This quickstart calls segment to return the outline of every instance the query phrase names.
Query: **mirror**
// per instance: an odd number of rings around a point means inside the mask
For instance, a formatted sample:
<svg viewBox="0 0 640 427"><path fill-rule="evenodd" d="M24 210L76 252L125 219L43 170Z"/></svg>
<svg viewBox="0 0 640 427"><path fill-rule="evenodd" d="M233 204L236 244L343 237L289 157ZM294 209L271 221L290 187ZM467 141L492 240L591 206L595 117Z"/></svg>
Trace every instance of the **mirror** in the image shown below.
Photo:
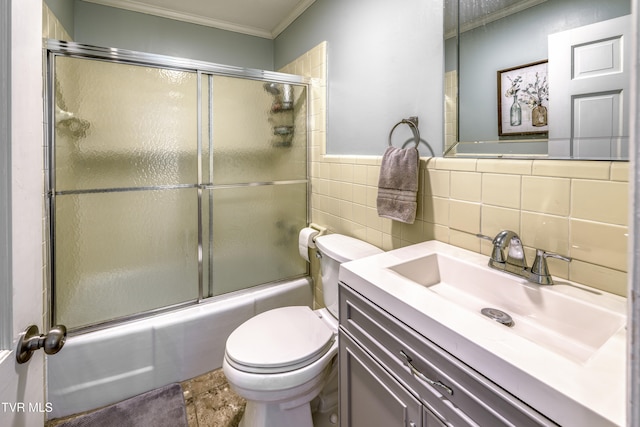
<svg viewBox="0 0 640 427"><path fill-rule="evenodd" d="M628 160L629 111L628 96L630 77L627 67L630 62L629 43L624 43L625 37L631 37L631 0L459 0L445 0L445 157L492 157L621 160Z"/></svg>

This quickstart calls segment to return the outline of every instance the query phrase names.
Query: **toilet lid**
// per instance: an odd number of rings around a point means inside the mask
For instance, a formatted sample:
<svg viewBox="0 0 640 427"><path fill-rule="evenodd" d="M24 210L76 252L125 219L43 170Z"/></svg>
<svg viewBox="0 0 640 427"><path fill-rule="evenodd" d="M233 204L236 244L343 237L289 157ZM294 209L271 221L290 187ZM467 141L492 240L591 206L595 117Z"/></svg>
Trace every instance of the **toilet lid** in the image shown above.
<svg viewBox="0 0 640 427"><path fill-rule="evenodd" d="M271 310L260 314L250 319L238 327L229 337L226 344L226 353L227 361L237 369L247 372L272 373L291 371L310 364L320 358L332 346L334 333L308 306L291 306Z"/></svg>

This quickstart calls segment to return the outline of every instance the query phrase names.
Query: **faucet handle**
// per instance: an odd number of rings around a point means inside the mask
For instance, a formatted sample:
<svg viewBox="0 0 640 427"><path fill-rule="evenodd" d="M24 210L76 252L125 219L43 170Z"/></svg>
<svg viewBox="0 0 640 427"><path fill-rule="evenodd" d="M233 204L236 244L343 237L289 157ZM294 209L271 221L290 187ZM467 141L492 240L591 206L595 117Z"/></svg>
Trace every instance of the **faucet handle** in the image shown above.
<svg viewBox="0 0 640 427"><path fill-rule="evenodd" d="M536 256L530 271L532 281L539 284L553 284L553 281L549 272L546 258L552 258L559 259L568 262L572 261L572 258L563 256L556 253L548 252L540 249L536 249Z"/></svg>
<svg viewBox="0 0 640 427"><path fill-rule="evenodd" d="M482 233L477 233L476 236L477 237L484 240L487 240L493 243L493 247L492 252L490 258L489 264L493 266L496 263L498 263L502 269L506 260L503 250L497 245L496 245L494 241L495 239L489 236L481 234Z"/></svg>
<svg viewBox="0 0 640 427"><path fill-rule="evenodd" d="M481 239L492 241L493 241L493 238L489 236L479 233L477 233L476 236L477 237Z"/></svg>

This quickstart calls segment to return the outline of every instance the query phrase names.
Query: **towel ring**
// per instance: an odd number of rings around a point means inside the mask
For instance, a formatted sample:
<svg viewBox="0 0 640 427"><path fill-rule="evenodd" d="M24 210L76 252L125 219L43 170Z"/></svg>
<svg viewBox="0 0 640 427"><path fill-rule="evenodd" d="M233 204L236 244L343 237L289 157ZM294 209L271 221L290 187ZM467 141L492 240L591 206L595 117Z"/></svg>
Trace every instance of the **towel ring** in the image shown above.
<svg viewBox="0 0 640 427"><path fill-rule="evenodd" d="M413 116L406 119L402 119L401 121L394 125L390 132L389 136L389 140L388 142L389 146L392 146L392 140L391 142L392 135L394 131L399 125L403 124L407 124L411 129L414 135L415 141L415 147L417 148L420 142L420 133L418 127L419 120L417 116Z"/></svg>

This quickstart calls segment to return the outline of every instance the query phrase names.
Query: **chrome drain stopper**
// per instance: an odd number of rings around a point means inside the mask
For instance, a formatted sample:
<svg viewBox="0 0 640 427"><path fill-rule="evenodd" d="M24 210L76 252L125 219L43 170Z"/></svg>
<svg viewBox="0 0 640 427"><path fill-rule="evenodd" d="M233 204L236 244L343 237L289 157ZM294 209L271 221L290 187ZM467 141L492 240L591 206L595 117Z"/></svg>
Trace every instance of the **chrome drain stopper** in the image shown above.
<svg viewBox="0 0 640 427"><path fill-rule="evenodd" d="M483 308L480 313L506 326L510 327L514 325L514 321L510 315L498 309L492 308Z"/></svg>

